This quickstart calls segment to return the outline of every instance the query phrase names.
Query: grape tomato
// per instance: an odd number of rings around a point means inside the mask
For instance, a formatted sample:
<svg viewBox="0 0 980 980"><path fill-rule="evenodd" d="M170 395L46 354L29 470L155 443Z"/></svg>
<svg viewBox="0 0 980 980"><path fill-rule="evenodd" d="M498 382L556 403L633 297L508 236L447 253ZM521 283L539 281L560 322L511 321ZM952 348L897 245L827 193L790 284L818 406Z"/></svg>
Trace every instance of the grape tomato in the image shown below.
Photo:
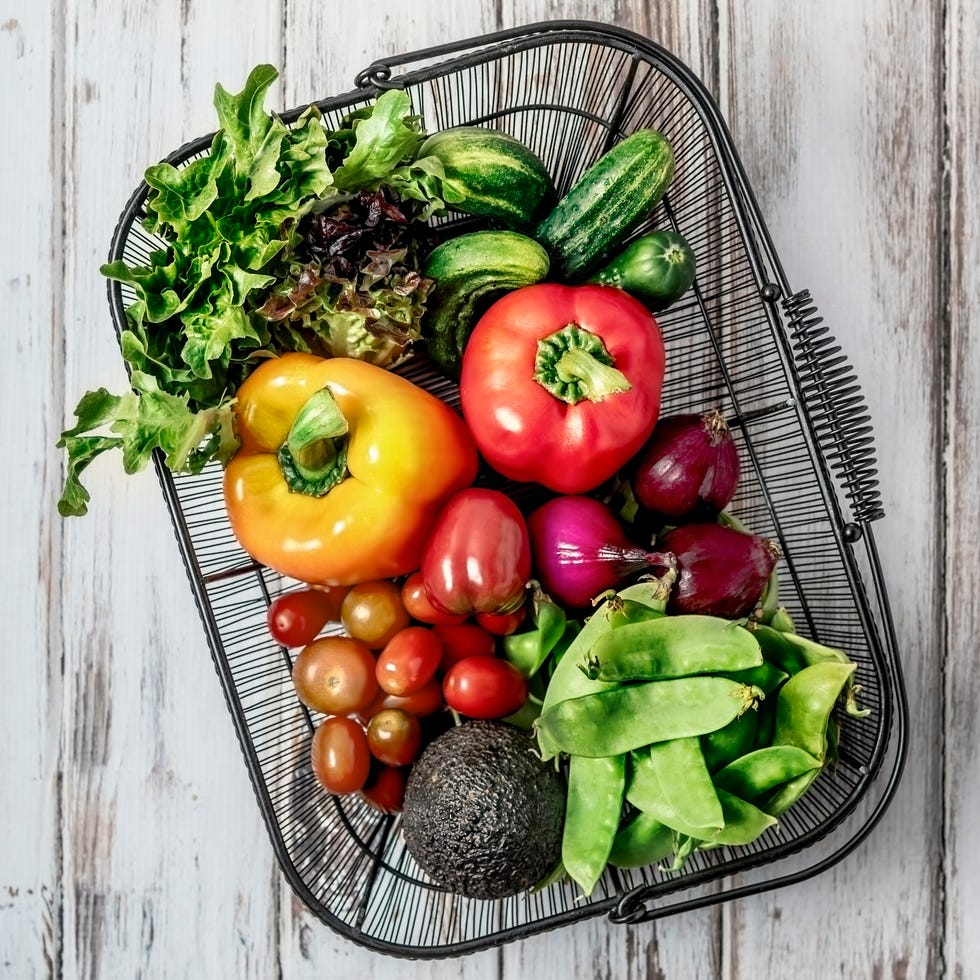
<svg viewBox="0 0 980 980"><path fill-rule="evenodd" d="M470 622L457 625L438 625L433 627L433 631L442 642L442 652L440 668L443 672L447 671L457 662L467 657L480 656L493 657L496 652L496 639L491 633L475 623Z"/></svg>
<svg viewBox="0 0 980 980"><path fill-rule="evenodd" d="M302 649L296 658L292 670L292 680L298 697L307 707L325 714L344 714L362 711L372 703L378 691L375 656L365 644L350 637L338 636L324 636L313 641Z"/></svg>
<svg viewBox="0 0 980 980"><path fill-rule="evenodd" d="M527 698L527 684L525 678L515 666L508 661L494 657L476 656L463 659L454 664L446 674L443 681L443 694L448 707L467 717L477 719L503 718L516 712L523 706Z"/></svg>
<svg viewBox="0 0 980 980"><path fill-rule="evenodd" d="M391 708L382 710L373 716L368 723L366 732L369 749L374 758L386 765L395 766L407 765L414 761L418 754L422 743L422 729L418 718L400 709Z"/></svg>
<svg viewBox="0 0 980 980"><path fill-rule="evenodd" d="M410 695L418 691L433 677L440 665L442 654L442 641L432 629L424 626L409 626L394 635L378 656L376 667L376 678L381 689L389 694L401 696Z"/></svg>
<svg viewBox="0 0 980 980"><path fill-rule="evenodd" d="M406 775L404 769L385 765L374 767L366 785L360 792L361 797L373 808L385 814L400 812L403 806L406 784Z"/></svg>
<svg viewBox="0 0 980 980"><path fill-rule="evenodd" d="M439 624L457 624L465 622L467 617L463 614L455 614L444 612L433 606L426 593L421 573L417 570L407 578L403 586L401 595L403 603L410 616L417 621L432 625Z"/></svg>
<svg viewBox="0 0 980 980"><path fill-rule="evenodd" d="M315 777L328 792L339 795L356 792L364 787L370 773L371 755L365 731L354 719L344 716L335 716L327 719L316 728L311 745L311 763Z"/></svg>
<svg viewBox="0 0 980 980"><path fill-rule="evenodd" d="M341 602L348 589L309 588L287 592L276 597L270 604L267 614L268 628L274 640L284 647L297 647L304 646L316 638L327 623L339 621Z"/></svg>
<svg viewBox="0 0 980 980"><path fill-rule="evenodd" d="M411 620L401 598L401 588L390 579L354 584L347 593L341 605L341 622L350 636L361 641L372 649L381 650L395 634L409 625Z"/></svg>

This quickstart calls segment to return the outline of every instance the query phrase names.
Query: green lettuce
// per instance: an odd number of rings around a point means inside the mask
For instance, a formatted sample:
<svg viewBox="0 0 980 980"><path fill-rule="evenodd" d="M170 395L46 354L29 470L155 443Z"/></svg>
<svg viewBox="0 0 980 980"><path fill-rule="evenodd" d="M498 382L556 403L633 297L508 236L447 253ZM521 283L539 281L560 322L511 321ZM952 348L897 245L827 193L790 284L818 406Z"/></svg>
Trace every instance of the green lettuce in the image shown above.
<svg viewBox="0 0 980 980"><path fill-rule="evenodd" d="M353 284L324 286L290 322L281 324L259 311L294 291L300 223L312 212L363 189L375 190L383 184L418 205L417 221L444 212L438 160L415 160L424 135L406 93L392 89L347 117L336 131L327 130L318 109L312 105L290 126L264 108L269 89L279 74L273 66L260 64L249 75L242 91L235 95L216 85L214 104L220 124L207 153L179 168L165 162L147 168L144 228L160 242L140 266L117 261L102 266L103 275L122 284L131 297L119 343L133 385L130 393L115 396L104 389L84 394L75 411L76 424L64 432L58 445L67 452L66 480L58 510L64 515L84 515L90 498L79 478L87 466L104 451L121 450L126 473L141 470L158 450L174 472L198 472L210 459L225 463L236 449L230 414L236 390L260 357L303 348L347 354L384 364L400 356L416 336L426 290L405 268L389 269L389 277L360 269Z"/></svg>

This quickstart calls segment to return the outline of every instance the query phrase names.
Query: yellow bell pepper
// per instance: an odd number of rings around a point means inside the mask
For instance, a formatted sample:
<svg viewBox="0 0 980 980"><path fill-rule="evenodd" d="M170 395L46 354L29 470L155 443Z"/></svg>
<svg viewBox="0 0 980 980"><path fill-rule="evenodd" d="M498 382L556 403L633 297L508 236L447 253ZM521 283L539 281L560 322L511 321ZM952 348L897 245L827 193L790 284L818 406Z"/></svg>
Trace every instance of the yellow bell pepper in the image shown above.
<svg viewBox="0 0 980 980"><path fill-rule="evenodd" d="M241 446L224 471L224 495L232 530L243 549L261 564L309 584L345 585L406 574L419 567L422 547L439 507L451 494L472 484L477 470L477 451L463 420L446 403L399 375L359 360L289 353L262 363L240 386L234 412Z"/></svg>

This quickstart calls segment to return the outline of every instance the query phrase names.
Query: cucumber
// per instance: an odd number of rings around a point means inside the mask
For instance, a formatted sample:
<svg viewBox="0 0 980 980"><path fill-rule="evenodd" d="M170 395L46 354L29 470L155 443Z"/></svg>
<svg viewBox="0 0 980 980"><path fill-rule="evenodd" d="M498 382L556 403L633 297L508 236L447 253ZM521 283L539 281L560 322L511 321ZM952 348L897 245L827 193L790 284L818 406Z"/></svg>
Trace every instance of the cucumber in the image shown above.
<svg viewBox="0 0 980 980"><path fill-rule="evenodd" d="M689 289L694 279L696 268L695 256L687 242L679 233L669 228L642 235L634 240L589 278L588 282L617 286L636 297L654 312L662 311L675 302Z"/></svg>
<svg viewBox="0 0 980 980"><path fill-rule="evenodd" d="M542 281L549 274L549 256L540 244L519 232L501 229L470 232L448 239L433 250L424 263L423 274L435 283L428 296L422 322L422 331L429 356L447 376L458 379L464 347L477 320L488 305L507 291Z"/></svg>
<svg viewBox="0 0 980 980"><path fill-rule="evenodd" d="M672 148L663 135L651 128L636 131L611 148L590 167L537 226L533 235L551 254L554 271L569 281L583 278L604 262L651 212L664 195L675 169L675 158Z"/></svg>
<svg viewBox="0 0 980 980"><path fill-rule="evenodd" d="M433 133L422 144L417 158L434 157L441 163L444 174L442 179L444 198L451 209L461 213L490 219L511 228L527 226L555 202L556 194L551 176L538 156L518 139L500 131L476 126L458 126Z"/></svg>

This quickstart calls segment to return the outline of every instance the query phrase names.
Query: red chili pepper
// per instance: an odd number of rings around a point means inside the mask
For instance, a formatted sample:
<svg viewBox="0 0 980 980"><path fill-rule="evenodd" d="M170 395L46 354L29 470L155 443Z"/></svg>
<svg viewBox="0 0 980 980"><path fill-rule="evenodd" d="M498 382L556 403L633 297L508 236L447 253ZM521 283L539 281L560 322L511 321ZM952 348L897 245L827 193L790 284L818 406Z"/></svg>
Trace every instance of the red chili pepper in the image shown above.
<svg viewBox="0 0 980 980"><path fill-rule="evenodd" d="M597 285L571 286L547 283L515 289L492 305L474 328L464 351L460 385L462 411L481 454L493 470L513 480L538 483L560 493L575 494L590 491L615 474L644 445L658 418L664 370L664 345L657 322L643 304L619 288Z"/></svg>

